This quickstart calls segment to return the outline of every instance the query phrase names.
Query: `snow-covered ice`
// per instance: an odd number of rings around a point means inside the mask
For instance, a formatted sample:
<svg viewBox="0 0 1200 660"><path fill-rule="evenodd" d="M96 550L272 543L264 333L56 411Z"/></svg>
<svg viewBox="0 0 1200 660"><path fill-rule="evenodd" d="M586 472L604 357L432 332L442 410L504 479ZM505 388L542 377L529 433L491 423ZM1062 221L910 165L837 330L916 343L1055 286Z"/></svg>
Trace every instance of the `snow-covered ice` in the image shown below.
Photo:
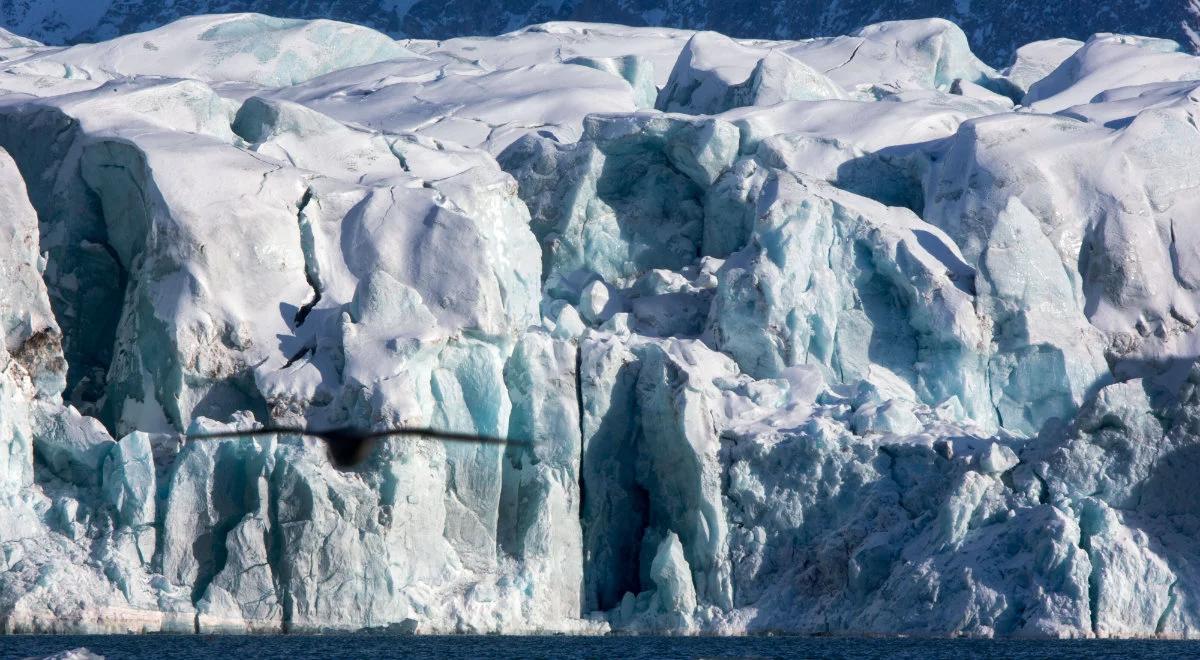
<svg viewBox="0 0 1200 660"><path fill-rule="evenodd" d="M958 26L940 19L873 24L844 37L797 41L737 40L716 33L554 22L495 37L396 41L362 26L242 15L202 16L105 42L60 49L0 33L0 562L0 630L80 632L385 630L399 632L911 633L1016 636L1200 635L1200 299L1200 59L1163 40L1112 34L1029 43L1004 70L978 60ZM360 469L335 471L315 441L286 435L189 443L184 433L269 425L424 426L532 441L505 447L391 438Z"/></svg>

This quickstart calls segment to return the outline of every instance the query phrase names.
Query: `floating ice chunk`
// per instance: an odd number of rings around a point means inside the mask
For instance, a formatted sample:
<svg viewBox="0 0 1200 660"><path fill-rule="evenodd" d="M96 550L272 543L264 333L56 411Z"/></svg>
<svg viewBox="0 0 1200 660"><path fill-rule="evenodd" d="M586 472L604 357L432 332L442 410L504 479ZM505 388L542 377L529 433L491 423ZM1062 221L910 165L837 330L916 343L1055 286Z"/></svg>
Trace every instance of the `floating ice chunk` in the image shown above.
<svg viewBox="0 0 1200 660"><path fill-rule="evenodd" d="M41 660L105 660L105 656L100 655L85 647L80 647L72 649L66 650L43 657Z"/></svg>

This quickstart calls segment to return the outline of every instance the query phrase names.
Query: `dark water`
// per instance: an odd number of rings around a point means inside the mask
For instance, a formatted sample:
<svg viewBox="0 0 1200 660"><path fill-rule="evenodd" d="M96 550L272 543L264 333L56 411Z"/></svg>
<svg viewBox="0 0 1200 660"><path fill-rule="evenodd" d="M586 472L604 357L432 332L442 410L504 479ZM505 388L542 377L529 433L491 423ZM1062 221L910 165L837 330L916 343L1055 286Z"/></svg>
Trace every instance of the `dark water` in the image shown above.
<svg viewBox="0 0 1200 660"><path fill-rule="evenodd" d="M794 658L956 660L973 658L1114 660L1128 658L1200 658L1200 642L1083 640L1075 641L1021 641L773 637L735 638L601 637L520 637L466 636L448 637L344 635L322 636L197 636L153 635L139 636L0 636L0 659L38 658L82 647L110 659L186 659L217 658L233 660L356 658L466 658L486 660L572 658L665 659Z"/></svg>

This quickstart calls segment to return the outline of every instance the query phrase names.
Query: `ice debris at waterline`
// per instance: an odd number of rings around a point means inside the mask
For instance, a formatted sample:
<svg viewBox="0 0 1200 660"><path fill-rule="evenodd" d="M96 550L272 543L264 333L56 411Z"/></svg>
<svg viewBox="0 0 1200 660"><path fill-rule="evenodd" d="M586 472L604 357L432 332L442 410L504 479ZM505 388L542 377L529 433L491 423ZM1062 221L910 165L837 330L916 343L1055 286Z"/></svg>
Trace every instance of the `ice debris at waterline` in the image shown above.
<svg viewBox="0 0 1200 660"><path fill-rule="evenodd" d="M973 56L960 29L941 19L877 24L845 37L792 42L731 40L719 34L552 22L500 37L397 42L355 25L232 15L201 17L100 44L51 49L15 39L0 55L0 265L0 627L5 631L600 631L905 633L1034 636L1191 636L1200 624L1200 260L1200 62L1169 41L1111 34L1028 45L1000 72ZM535 441L531 446L451 445L411 438L388 440L366 465L346 474L331 468L318 444L293 436L187 443L180 435L262 426L417 426Z"/></svg>

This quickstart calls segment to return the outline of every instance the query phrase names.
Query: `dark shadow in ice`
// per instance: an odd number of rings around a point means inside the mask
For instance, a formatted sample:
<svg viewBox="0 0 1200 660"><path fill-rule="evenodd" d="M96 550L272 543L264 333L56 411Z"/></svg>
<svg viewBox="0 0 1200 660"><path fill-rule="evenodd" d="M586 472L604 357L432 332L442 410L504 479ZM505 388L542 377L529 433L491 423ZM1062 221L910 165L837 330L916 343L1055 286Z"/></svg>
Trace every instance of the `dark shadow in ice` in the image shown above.
<svg viewBox="0 0 1200 660"><path fill-rule="evenodd" d="M940 239L929 231L917 229L913 231L919 245L946 267L951 279L955 286L968 295L974 296L976 292L975 287L975 270L963 260Z"/></svg>

